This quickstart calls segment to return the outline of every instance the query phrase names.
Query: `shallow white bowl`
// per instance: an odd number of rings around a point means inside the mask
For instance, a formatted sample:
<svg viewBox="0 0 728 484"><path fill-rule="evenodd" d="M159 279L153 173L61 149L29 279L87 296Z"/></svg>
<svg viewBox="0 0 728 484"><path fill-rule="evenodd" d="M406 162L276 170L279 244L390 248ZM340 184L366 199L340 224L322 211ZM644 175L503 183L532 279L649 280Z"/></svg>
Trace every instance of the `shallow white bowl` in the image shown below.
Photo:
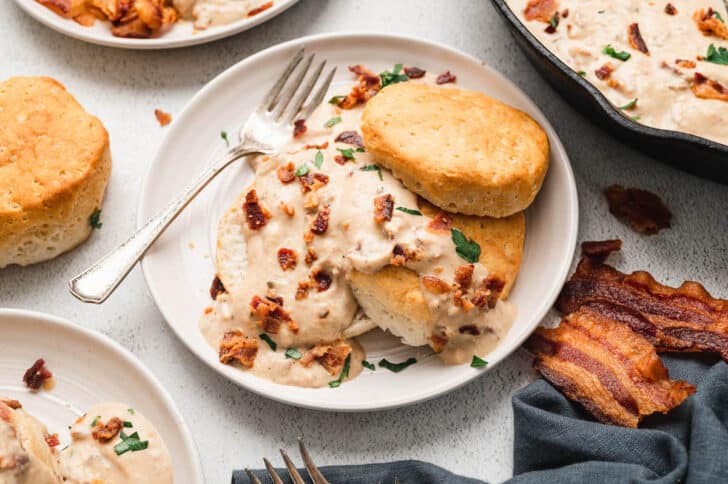
<svg viewBox="0 0 728 484"><path fill-rule="evenodd" d="M174 480L176 484L204 484L204 479L198 453L188 429L170 397L149 371L126 350L107 337L52 315L24 310L0 309L0 396L19 400L27 411L46 424L50 433L58 433L62 447L69 443L68 427L91 406L100 403L114 401L126 403L138 410L154 424L168 448L173 462ZM45 359L48 368L53 373L56 385L52 391L30 392L21 381L25 370L41 357Z"/></svg>
<svg viewBox="0 0 728 484"><path fill-rule="evenodd" d="M38 21L50 28L73 38L99 45L131 49L164 49L182 47L206 43L236 34L256 26L278 15L295 4L299 0L274 0L274 6L252 17L241 19L231 23L202 30L194 30L192 21L179 20L167 33L157 38L137 39L116 37L111 34L109 22L97 20L93 26L85 27L70 19L63 18L34 0L15 0L19 7Z"/></svg>
<svg viewBox="0 0 728 484"><path fill-rule="evenodd" d="M527 234L521 270L510 299L518 306L518 317L508 335L488 357L489 367L483 371L467 366L445 366L426 349L405 347L384 333L374 332L361 338L371 362L386 356L392 361L400 361L415 354L419 362L397 375L379 368L376 372L365 371L362 375L338 388L307 389L280 385L218 362L217 353L205 342L198 329L198 319L204 308L211 303L208 291L215 269L213 262L217 222L223 212L252 179L252 172L244 162L231 167L200 195L158 241L143 260L144 273L154 299L171 327L193 353L212 368L243 387L276 400L304 407L330 410L355 411L390 408L418 402L445 393L487 372L518 347L536 327L552 305L566 278L575 248L578 219L578 204L575 183L568 158L554 130L534 103L512 83L477 59L441 45L407 37L372 34L336 34L307 37L273 47L240 62L220 75L201 90L175 120L145 178L139 204L138 221L140 225L179 194L187 182L204 168L212 157L222 155L226 147L219 133L227 130L231 139L237 138L237 130L294 52L302 46L339 67L331 93L347 92L354 80L345 67L360 62L378 72L399 63L421 67L435 73L450 70L457 75L459 87L479 90L529 113L547 130L551 145L551 165L542 190L527 212Z"/></svg>

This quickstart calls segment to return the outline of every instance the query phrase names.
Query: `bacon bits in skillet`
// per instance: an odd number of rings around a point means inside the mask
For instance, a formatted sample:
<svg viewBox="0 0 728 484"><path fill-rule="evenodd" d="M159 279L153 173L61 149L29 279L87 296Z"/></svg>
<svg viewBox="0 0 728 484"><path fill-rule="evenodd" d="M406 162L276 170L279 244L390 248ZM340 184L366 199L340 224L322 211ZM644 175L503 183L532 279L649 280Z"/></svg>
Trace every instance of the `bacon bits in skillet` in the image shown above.
<svg viewBox="0 0 728 484"><path fill-rule="evenodd" d="M547 24L557 11L558 5L557 0L529 0L529 1L524 10L524 17L528 20L539 20Z"/></svg>
<svg viewBox="0 0 728 484"><path fill-rule="evenodd" d="M257 339L246 337L241 330L233 330L225 333L219 349L219 361L226 364L232 361L236 361L247 368L252 368L258 351L258 343Z"/></svg>
<svg viewBox="0 0 728 484"><path fill-rule="evenodd" d="M691 84L691 89L694 95L699 98L720 100L724 101L728 101L728 87L726 87L717 81L709 79L700 73L696 72Z"/></svg>
<svg viewBox="0 0 728 484"><path fill-rule="evenodd" d="M575 272L565 285L555 306L564 313L576 312L580 307L588 307L603 316L620 322L646 338L662 352L715 352L728 362L728 301L713 298L699 283L687 281L677 288L668 287L657 282L649 273L641 271L625 274L604 263L605 258L612 252L620 249L619 241L608 241L597 243L585 243L583 256Z"/></svg>
<svg viewBox="0 0 728 484"><path fill-rule="evenodd" d="M565 317L556 329L539 328L527 341L525 347L536 356L535 366L540 373L569 398L579 403L600 422L635 428L643 417L656 412L667 413L695 391L694 387L686 382L670 380L668 373L648 340L621 323L587 307L582 307L576 312Z"/></svg>
<svg viewBox="0 0 728 484"><path fill-rule="evenodd" d="M633 188L626 189L619 185L613 185L605 189L605 193L609 206L609 211L615 216L625 221L636 231L643 234L652 235L657 233L664 228L669 228L672 214L657 195L644 190Z"/></svg>
<svg viewBox="0 0 728 484"><path fill-rule="evenodd" d="M645 54L649 55L649 50L640 32L638 23L633 23L628 26L628 36L630 45L635 49Z"/></svg>
<svg viewBox="0 0 728 484"><path fill-rule="evenodd" d="M728 41L728 24L717 18L713 9L709 7L707 10L701 9L696 11L693 15L693 19L701 32L707 36L714 36Z"/></svg>

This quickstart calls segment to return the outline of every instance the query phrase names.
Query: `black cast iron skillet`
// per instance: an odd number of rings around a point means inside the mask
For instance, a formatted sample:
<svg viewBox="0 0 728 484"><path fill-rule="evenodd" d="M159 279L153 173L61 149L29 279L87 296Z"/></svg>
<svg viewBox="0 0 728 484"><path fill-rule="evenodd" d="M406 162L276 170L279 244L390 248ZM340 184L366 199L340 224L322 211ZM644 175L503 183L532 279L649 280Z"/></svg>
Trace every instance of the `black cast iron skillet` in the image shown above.
<svg viewBox="0 0 728 484"><path fill-rule="evenodd" d="M519 46L537 69L546 79L575 109L622 141L662 161L694 174L728 185L728 145L685 133L649 127L633 121L622 115L602 94L599 90L565 64L534 37L506 4L505 0L492 0L496 9L506 22ZM728 129L728 104L726 110L726 129Z"/></svg>

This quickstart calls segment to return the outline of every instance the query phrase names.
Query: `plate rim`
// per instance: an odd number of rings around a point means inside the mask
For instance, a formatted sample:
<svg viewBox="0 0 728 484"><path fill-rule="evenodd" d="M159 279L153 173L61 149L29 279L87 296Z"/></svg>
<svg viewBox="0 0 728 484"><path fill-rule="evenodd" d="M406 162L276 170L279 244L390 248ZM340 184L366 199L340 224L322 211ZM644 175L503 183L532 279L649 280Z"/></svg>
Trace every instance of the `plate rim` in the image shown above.
<svg viewBox="0 0 728 484"><path fill-rule="evenodd" d="M171 414L180 431L189 454L195 459L193 466L195 470L195 475L191 476L193 482L202 484L206 482L199 452L191 432L181 413L180 413L170 395L165 388L151 372L135 355L107 335L74 323L68 319L48 313L34 310L15 308L0 308L0 319L15 318L35 319L59 327L72 333L81 334L115 353L136 370L158 391L164 406Z"/></svg>
<svg viewBox="0 0 728 484"><path fill-rule="evenodd" d="M111 35L101 37L90 32L86 33L70 27L66 24L74 21L60 16L33 0L15 0L16 5L24 12L40 23L48 28L71 38L81 41L101 46L134 50L157 50L179 48L203 44L211 42L235 35L253 28L281 14L300 1L298 0L279 0L270 8L252 17L240 19L234 22L210 29L204 30L200 33L185 38L173 39L164 36L148 39L134 39L118 37Z"/></svg>
<svg viewBox="0 0 728 484"><path fill-rule="evenodd" d="M569 197L572 201L568 218L573 221L567 237L572 255L562 263L561 272L555 280L559 282L543 300L549 303L542 305L531 327L526 329L516 338L514 346L496 363L489 364L487 368L470 374L465 373L447 387L406 398L395 398L375 405L363 404L351 404L345 405L338 403L325 405L317 400L305 401L268 391L232 378L218 365L203 356L199 350L189 345L176 326L170 323L167 311L158 304L159 294L153 282L146 256L141 261L143 276L155 304L164 318L166 323L187 349L208 367L236 385L263 397L300 408L323 411L360 412L378 411L408 406L424 402L452 392L488 372L516 351L547 315L567 278L575 255L579 224L579 204L575 177L569 156L555 129L535 102L517 85L497 70L489 66L481 59L445 44L408 35L371 32L337 32L303 36L271 46L233 64L207 83L187 102L176 119L182 119L200 103L207 94L236 73L238 69L244 69L261 58L316 41L357 40L363 41L370 40L411 43L423 47L434 48L476 64L509 85L532 104L543 118L554 136L549 138L551 149L560 153L565 161L564 165ZM173 141L176 126L174 122L160 145L143 178L137 208L137 228L141 227L146 220L143 215L152 183L152 173L160 162L160 155Z"/></svg>

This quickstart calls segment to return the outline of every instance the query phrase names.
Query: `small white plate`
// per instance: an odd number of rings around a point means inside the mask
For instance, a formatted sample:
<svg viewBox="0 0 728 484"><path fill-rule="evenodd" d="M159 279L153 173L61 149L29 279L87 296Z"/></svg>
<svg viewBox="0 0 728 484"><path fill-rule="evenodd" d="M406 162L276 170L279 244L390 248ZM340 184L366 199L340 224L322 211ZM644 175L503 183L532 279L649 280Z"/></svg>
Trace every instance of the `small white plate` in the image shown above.
<svg viewBox="0 0 728 484"><path fill-rule="evenodd" d="M69 443L68 426L93 405L113 401L127 403L147 417L158 430L169 450L173 462L174 480L177 484L201 484L205 483L197 450L187 427L168 394L148 371L126 350L109 338L52 315L23 310L0 309L0 396L19 400L28 412L46 424L51 433L58 433L62 447ZM38 358L44 358L49 369L53 373L56 385L51 391L30 392L21 380L25 371Z"/></svg>
<svg viewBox="0 0 728 484"><path fill-rule="evenodd" d="M166 33L158 38L138 39L116 37L111 34L110 23L105 21L97 20L93 26L85 27L70 19L63 18L34 0L15 0L19 7L38 21L50 28L71 37L94 44L131 49L164 49L182 47L206 43L236 34L258 25L278 15L295 4L299 0L274 0L274 6L256 15L224 25L208 28L204 30L195 30L191 21L180 20Z"/></svg>
<svg viewBox="0 0 728 484"><path fill-rule="evenodd" d="M518 317L507 337L487 358L490 370L519 346L538 324L552 305L568 273L576 242L578 218L578 203L574 178L566 153L554 130L534 103L512 83L477 59L438 44L406 37L374 34L331 34L302 38L268 49L237 64L220 75L198 93L174 122L145 178L139 204L138 221L140 225L181 193L184 186L209 163L212 157L223 155L226 146L219 133L226 130L236 140L238 126L243 122L295 51L303 46L339 68L330 94L347 93L354 80L346 66L361 63L377 72L390 68L396 63L418 66L434 73L452 70L460 87L482 91L529 113L545 128L551 141L551 164L542 191L527 212L527 233L521 270L510 298L518 307ZM408 348L381 332L372 332L361 339L371 362L386 356L392 361L401 361L414 354L419 362L397 375L379 368L376 372L364 371L362 375L338 388L306 389L276 384L218 362L217 354L204 340L198 328L198 320L204 308L210 304L209 287L216 269L213 263L216 227L223 212L252 179L252 172L244 162L229 168L200 195L158 241L143 260L144 273L154 299L171 327L193 353L217 371L246 388L273 399L303 407L347 411L383 409L415 403L447 392L489 371L472 369L469 365L445 366L427 350Z"/></svg>

